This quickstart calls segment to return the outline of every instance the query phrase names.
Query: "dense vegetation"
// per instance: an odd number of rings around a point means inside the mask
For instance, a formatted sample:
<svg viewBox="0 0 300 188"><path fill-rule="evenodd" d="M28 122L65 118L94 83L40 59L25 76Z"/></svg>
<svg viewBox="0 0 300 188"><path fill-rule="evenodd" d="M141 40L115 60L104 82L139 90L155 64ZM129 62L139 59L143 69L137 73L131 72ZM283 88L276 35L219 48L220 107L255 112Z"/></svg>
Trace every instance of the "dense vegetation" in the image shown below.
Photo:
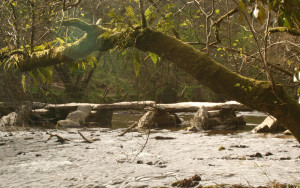
<svg viewBox="0 0 300 188"><path fill-rule="evenodd" d="M212 100L212 97L202 97L209 93L194 80L177 68L184 70L217 93L225 94L227 99L235 99L255 109L264 111L287 123L286 127L292 131L296 137L300 139L299 113L300 107L296 102L299 84L299 48L300 4L298 0L285 1L273 0L249 1L245 0L207 1L145 1L76 1L29 1L4 1L1 6L1 26L0 37L3 42L1 47L2 75L7 79L16 80L15 85L22 83L23 91L13 86L13 98L17 92L26 97L32 97L32 92L40 98L60 100L61 96L57 97L59 87L69 96L78 100L93 96L94 101L110 101L109 94L114 96L114 100L143 99L155 99L161 102L173 102L186 99L205 100ZM2 98L7 97L6 89L1 89ZM221 100L220 95L213 100ZM52 84L60 86L53 89ZM33 88L30 83L37 83Z"/></svg>

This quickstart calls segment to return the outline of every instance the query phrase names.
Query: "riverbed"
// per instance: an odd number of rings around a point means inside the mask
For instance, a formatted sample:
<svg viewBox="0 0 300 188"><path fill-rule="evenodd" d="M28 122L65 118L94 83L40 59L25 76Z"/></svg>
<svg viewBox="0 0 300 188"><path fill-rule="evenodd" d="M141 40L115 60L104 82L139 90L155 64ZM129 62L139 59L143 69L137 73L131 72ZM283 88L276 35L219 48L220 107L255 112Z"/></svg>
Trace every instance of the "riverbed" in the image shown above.
<svg viewBox="0 0 300 188"><path fill-rule="evenodd" d="M103 187L111 188L140 187L154 187L158 186L171 187L172 183L184 178L188 178L197 174L201 176L200 184L204 186L208 185L229 184L240 184L254 186L264 186L275 180L281 183L300 184L300 144L291 136L286 136L282 134L254 134L248 131L233 131L220 134L212 132L188 132L182 129L178 130L152 130L150 134L142 132L131 132L123 136L118 136L125 128L98 128L66 129L62 130L39 128L11 128L0 131L0 187ZM48 140L49 133L58 135L69 140L62 143L57 141L56 136ZM88 139L94 141L88 144L78 133L78 129Z"/></svg>

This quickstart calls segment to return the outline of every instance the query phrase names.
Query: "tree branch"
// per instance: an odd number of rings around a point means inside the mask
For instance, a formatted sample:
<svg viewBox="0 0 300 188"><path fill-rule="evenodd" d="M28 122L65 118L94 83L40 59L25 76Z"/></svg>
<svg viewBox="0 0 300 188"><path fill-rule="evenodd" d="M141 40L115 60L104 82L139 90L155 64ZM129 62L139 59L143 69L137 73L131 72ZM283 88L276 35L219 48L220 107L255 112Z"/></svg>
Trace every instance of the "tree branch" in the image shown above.
<svg viewBox="0 0 300 188"><path fill-rule="evenodd" d="M286 32L292 35L296 36L300 36L300 30L293 28L294 29L289 29L285 27L273 27L275 28L270 28L269 31L270 33L285 32Z"/></svg>
<svg viewBox="0 0 300 188"><path fill-rule="evenodd" d="M82 0L79 0L73 4L68 4L67 6L66 0L63 0L63 11L65 11L77 6L81 3Z"/></svg>
<svg viewBox="0 0 300 188"><path fill-rule="evenodd" d="M139 0L140 12L142 23L142 28L146 28L147 26L146 18L145 15L144 11L143 2L142 0Z"/></svg>
<svg viewBox="0 0 300 188"><path fill-rule="evenodd" d="M219 43L221 42L219 32L220 32L220 28L221 22L225 21L223 20L229 17L235 13L238 12L238 7L235 7L235 8L231 10L224 15L222 16L212 24L212 28L214 26L216 26L215 30L215 34L217 42Z"/></svg>
<svg viewBox="0 0 300 188"><path fill-rule="evenodd" d="M63 21L62 25L65 26L71 26L76 27L88 33L92 31L93 31L93 26L89 24L88 23L76 18L72 19L64 21Z"/></svg>

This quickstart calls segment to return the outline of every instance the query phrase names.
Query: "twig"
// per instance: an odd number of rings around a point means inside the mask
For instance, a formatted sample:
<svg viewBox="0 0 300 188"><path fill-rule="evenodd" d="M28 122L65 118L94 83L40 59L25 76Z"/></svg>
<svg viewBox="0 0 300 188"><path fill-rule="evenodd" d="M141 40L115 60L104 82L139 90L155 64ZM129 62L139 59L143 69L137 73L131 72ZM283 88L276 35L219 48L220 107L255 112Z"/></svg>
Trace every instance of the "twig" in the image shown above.
<svg viewBox="0 0 300 188"><path fill-rule="evenodd" d="M133 160L134 162L135 160L138 156L141 152L142 153L148 142L150 136L151 130L150 132L151 128L152 127L149 127L147 137L145 142L142 148L141 149L136 155Z"/></svg>
<svg viewBox="0 0 300 188"><path fill-rule="evenodd" d="M294 29L296 28L289 29L285 27L277 27L273 28L270 28L269 31L270 33L285 32L286 32L292 35L296 36L300 36L300 30Z"/></svg>
<svg viewBox="0 0 300 188"><path fill-rule="evenodd" d="M68 4L67 6L66 0L64 0L63 3L63 11L65 11L77 6L81 3L82 0L78 0L78 1L72 4Z"/></svg>
<svg viewBox="0 0 300 188"><path fill-rule="evenodd" d="M271 183L272 181L265 171L255 162L254 163L262 172L268 179Z"/></svg>
<svg viewBox="0 0 300 188"><path fill-rule="evenodd" d="M64 141L69 141L71 140L62 137L57 134L53 134L48 132L45 133L50 135L48 139L47 138L46 142L52 139L52 137L57 137L57 142L64 143L66 142Z"/></svg>
<svg viewBox="0 0 300 188"><path fill-rule="evenodd" d="M88 139L79 131L78 130L79 135L88 143L92 143L94 142Z"/></svg>
<svg viewBox="0 0 300 188"><path fill-rule="evenodd" d="M146 18L145 15L144 11L143 2L142 0L139 0L140 11L142 23L142 28L146 28L147 26Z"/></svg>
<svg viewBox="0 0 300 188"><path fill-rule="evenodd" d="M212 2L212 9L210 13L205 12L205 11L201 6L199 1L195 0L194 1L198 6L201 11L205 16L206 20L206 50L208 55L209 53L209 46L210 48L209 40L211 33L211 31L213 23L212 20L210 26L208 22L212 19L211 18L213 15L215 11L215 4L214 0Z"/></svg>
<svg viewBox="0 0 300 188"><path fill-rule="evenodd" d="M123 136L130 131L135 127L137 126L137 122L134 123L123 132L117 136Z"/></svg>

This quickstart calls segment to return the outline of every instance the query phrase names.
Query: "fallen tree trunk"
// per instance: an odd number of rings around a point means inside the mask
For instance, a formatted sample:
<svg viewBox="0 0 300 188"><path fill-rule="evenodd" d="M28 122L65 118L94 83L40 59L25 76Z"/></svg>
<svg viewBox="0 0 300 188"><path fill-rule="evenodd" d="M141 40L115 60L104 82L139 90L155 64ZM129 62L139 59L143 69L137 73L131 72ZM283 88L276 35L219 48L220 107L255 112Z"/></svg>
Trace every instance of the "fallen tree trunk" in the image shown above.
<svg viewBox="0 0 300 188"><path fill-rule="evenodd" d="M73 19L63 23L67 26L74 26L88 33L79 40L74 43L44 51L31 54L18 64L19 68L23 70L31 70L39 67L52 65L79 59L84 57L95 51L106 51L115 47L122 41L123 47L134 47L142 51L149 51L169 60L188 73L215 92L224 94L253 109L265 112L275 117L280 121L283 122L285 127L290 130L300 143L300 106L297 101L288 96L281 85L274 85L270 82L256 80L238 75L222 65L218 63L206 54L179 40L173 37L168 36L160 32L154 31L148 28L138 28L134 29L128 28L121 32L114 32L99 26L91 25L77 19ZM107 34L103 35L104 31Z"/></svg>
<svg viewBox="0 0 300 188"><path fill-rule="evenodd" d="M131 110L129 109L139 110L143 109L146 107L153 107L156 103L153 101L134 101L130 102L121 102L109 104L103 104L85 103L76 103L58 104L49 104L45 106L45 109L65 109L65 110L77 108L77 107L82 106L89 105L93 107L93 110Z"/></svg>
<svg viewBox="0 0 300 188"><path fill-rule="evenodd" d="M204 85L210 88L215 92L224 94L253 109L265 112L276 117L279 121L283 123L286 128L288 128L300 143L300 105L286 93L281 85L272 85L272 83L268 81L261 81L245 77L237 74L220 64L207 55L184 43L173 37L167 36L159 32L153 31L149 29L145 29L140 31L135 43L135 47L143 51L150 51L171 61L190 74Z"/></svg>
<svg viewBox="0 0 300 188"><path fill-rule="evenodd" d="M244 105L235 101L230 101L228 102L223 103L203 102L185 102L169 104L158 104L155 106L156 108L164 110L168 112L196 112L198 111L200 106L204 106L207 110L208 111L224 109L231 109L234 111L251 111L251 109Z"/></svg>
<svg viewBox="0 0 300 188"><path fill-rule="evenodd" d="M83 103L78 103L56 104L51 104L45 105L44 109L37 109L32 112L39 113L47 113L50 109L65 110L69 110L76 109L80 106L84 106L87 105L92 106L94 111L103 110L111 110L115 111L122 110L142 110L148 107L160 109L169 112L197 112L200 106L205 106L208 111L215 110L219 110L225 108L229 108L235 111L251 111L251 109L244 105L235 101L229 101L224 103L202 102L186 102L167 104L157 104L153 101L134 101L132 102L121 102L109 104L105 104Z"/></svg>

